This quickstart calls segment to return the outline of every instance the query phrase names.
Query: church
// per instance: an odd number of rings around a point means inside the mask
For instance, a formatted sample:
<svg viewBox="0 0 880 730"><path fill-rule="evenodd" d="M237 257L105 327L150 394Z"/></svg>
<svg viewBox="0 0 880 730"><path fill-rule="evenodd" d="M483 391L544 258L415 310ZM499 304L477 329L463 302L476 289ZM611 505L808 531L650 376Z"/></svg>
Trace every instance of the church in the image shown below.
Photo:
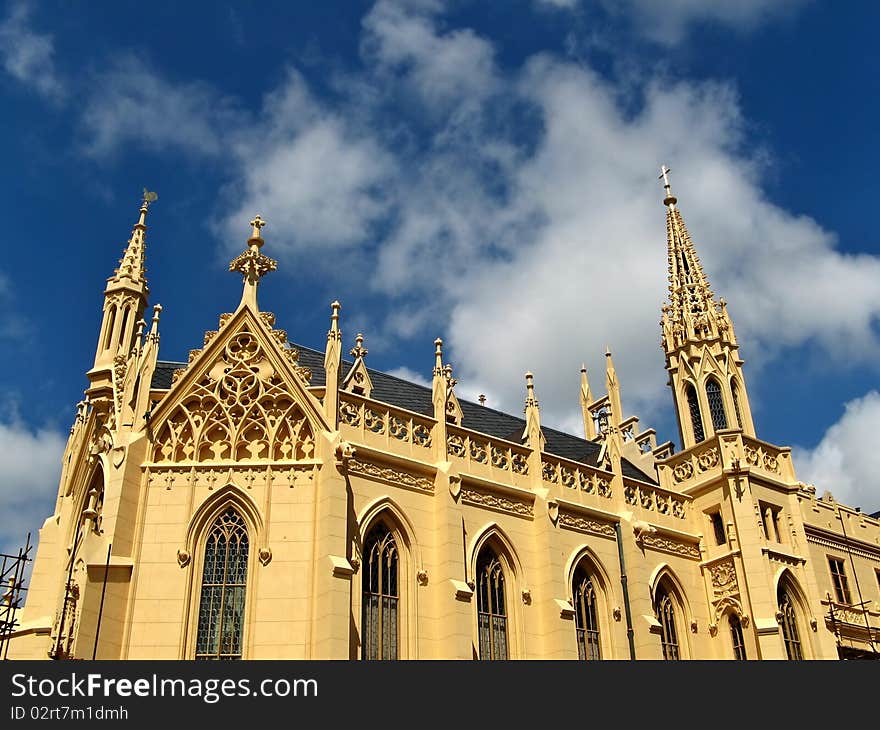
<svg viewBox="0 0 880 730"><path fill-rule="evenodd" d="M54 513L41 526L29 590L7 653L10 659L571 659L727 660L877 658L880 650L880 521L797 479L789 448L768 443L756 432L732 314L712 290L663 168L670 298L661 312L662 345L679 431L680 452L622 411L619 380L609 351L601 394L583 370L571 387L583 413L583 434L572 435L541 424L540 382L525 372L523 414L512 415L460 398L440 339L434 341L432 383L427 388L370 368L362 334L343 345L341 304L330 303L324 351L296 344L258 304L258 286L278 263L264 253L263 220L256 215L245 250L228 267L243 277L243 295L234 312L222 314L184 363L160 359L160 304L149 306L145 267L148 195L115 273L107 280L95 358L67 441Z"/></svg>

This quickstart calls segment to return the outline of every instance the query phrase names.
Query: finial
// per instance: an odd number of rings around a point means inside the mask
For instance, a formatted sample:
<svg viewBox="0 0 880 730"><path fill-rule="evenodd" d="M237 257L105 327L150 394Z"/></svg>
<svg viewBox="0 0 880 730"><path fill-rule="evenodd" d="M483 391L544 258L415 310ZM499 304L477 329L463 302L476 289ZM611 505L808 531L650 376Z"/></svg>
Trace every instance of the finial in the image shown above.
<svg viewBox="0 0 880 730"><path fill-rule="evenodd" d="M262 245L263 241L261 234L261 229L267 224L258 213L250 223L252 227L252 232L251 237L248 242L250 244L255 243L258 247Z"/></svg>
<svg viewBox="0 0 880 730"><path fill-rule="evenodd" d="M364 337L362 333L358 333L355 339L357 344L350 351L350 355L356 358L363 358L368 354L368 350L365 348L363 346Z"/></svg>
<svg viewBox="0 0 880 730"><path fill-rule="evenodd" d="M453 377L453 368L451 363L447 363L444 368L443 372L447 385L447 390L450 391L456 386L458 381Z"/></svg>
<svg viewBox="0 0 880 730"><path fill-rule="evenodd" d="M606 345L606 349L605 354L606 357L610 358L612 355L610 348L610 346Z"/></svg>
<svg viewBox="0 0 880 730"><path fill-rule="evenodd" d="M338 337L339 333L338 321L339 319L339 313L341 306L340 302L338 300L334 300L331 304L331 325L328 334L328 338Z"/></svg>
<svg viewBox="0 0 880 730"><path fill-rule="evenodd" d="M262 254L259 249L264 243L261 233L261 228L266 224L258 213L251 222L252 230L251 236L247 242L249 248L230 262L229 271L236 271L244 275L244 287L240 306L249 305L254 312L258 311L256 296L258 286L261 279L268 272L276 270L278 262Z"/></svg>
<svg viewBox="0 0 880 730"><path fill-rule="evenodd" d="M664 165L661 165L661 173L658 179L662 179L664 183L665 197L663 203L673 209L677 201L677 199L673 196L670 185L668 175L672 170Z"/></svg>
<svg viewBox="0 0 880 730"><path fill-rule="evenodd" d="M434 342L435 348L435 365L433 375L438 376L443 374L442 357L442 350L443 340L440 338L436 338Z"/></svg>
<svg viewBox="0 0 880 730"><path fill-rule="evenodd" d="M533 381L534 377L532 372L526 372L525 374L527 393L525 404L526 408L533 406L538 407L538 402L534 393L534 383Z"/></svg>
<svg viewBox="0 0 880 730"><path fill-rule="evenodd" d="M480 405L485 406L486 401L487 399L486 395L482 393L478 395L478 400L480 404Z"/></svg>
<svg viewBox="0 0 880 730"><path fill-rule="evenodd" d="M158 196L156 192L149 191L145 188L143 188L142 201L138 225L145 226L146 215L150 204L158 200Z"/></svg>
<svg viewBox="0 0 880 730"><path fill-rule="evenodd" d="M161 304L158 303L153 306L153 312L154 312L151 323L151 329L149 335L149 339L154 343L158 343L159 334L158 333L158 329L160 314L163 308Z"/></svg>

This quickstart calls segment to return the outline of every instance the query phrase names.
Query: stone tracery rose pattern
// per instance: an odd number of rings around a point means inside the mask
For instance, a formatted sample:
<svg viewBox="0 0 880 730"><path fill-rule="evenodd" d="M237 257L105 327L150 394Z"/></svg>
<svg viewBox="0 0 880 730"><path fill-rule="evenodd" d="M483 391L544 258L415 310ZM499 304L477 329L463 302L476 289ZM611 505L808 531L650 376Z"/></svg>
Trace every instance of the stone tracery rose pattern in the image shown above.
<svg viewBox="0 0 880 730"><path fill-rule="evenodd" d="M255 335L244 328L228 341L220 357L178 405L159 431L153 457L156 462L189 462L259 460L281 461L311 459L314 454L315 442L311 427L281 374L272 366Z"/></svg>

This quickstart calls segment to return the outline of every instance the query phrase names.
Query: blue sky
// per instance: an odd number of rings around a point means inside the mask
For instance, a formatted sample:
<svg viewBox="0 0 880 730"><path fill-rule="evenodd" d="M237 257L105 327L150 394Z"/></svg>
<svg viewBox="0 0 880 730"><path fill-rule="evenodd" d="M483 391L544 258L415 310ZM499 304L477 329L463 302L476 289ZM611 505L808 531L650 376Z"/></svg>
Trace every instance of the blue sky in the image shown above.
<svg viewBox="0 0 880 730"><path fill-rule="evenodd" d="M0 5L1 214L7 222L5 254L0 263L0 469L0 548L17 544L53 510L62 447L94 355L104 281L116 265L135 218L143 186L160 194L149 218L146 253L152 303L163 304L161 358L181 361L238 301L241 281L226 271L228 260L243 248L254 212L267 218L265 252L281 262L261 287L260 302L297 343L322 349L332 300L340 299L346 345L363 330L371 367L429 378L434 337L442 336L465 398L486 392L492 406L519 413L526 370L533 370L544 422L577 432L579 366L586 361L595 391L603 391L603 348L612 346L626 410L657 429L660 440L677 438L657 326L666 285L665 226L658 167L670 165L674 191L717 294L726 298L738 332L759 437L794 447L799 476L866 510L880 509L877 382L880 251L871 213L878 196L878 58L874 36L880 14L876 4L764 0L737 2L622 0L403 1L299 3L154 3L11 2Z"/></svg>

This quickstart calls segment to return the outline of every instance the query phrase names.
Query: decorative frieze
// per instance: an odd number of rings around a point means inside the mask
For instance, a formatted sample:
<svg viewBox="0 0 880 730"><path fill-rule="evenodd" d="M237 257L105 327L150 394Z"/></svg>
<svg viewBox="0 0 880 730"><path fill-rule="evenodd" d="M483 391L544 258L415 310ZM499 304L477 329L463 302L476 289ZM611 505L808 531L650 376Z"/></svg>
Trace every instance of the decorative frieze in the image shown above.
<svg viewBox="0 0 880 730"><path fill-rule="evenodd" d="M641 541L644 546L650 548L671 554L683 556L692 559L700 559L700 553L697 545L672 539L659 533L653 534L644 534Z"/></svg>
<svg viewBox="0 0 880 730"><path fill-rule="evenodd" d="M367 462L352 458L348 463L348 471L377 479L392 485L432 493L434 489L434 483L432 479L397 468L379 465L371 462Z"/></svg>
<svg viewBox="0 0 880 730"><path fill-rule="evenodd" d="M497 510L518 516L529 518L533 517L533 507L531 502L505 495L462 486L460 493L461 501L465 503Z"/></svg>
<svg viewBox="0 0 880 730"><path fill-rule="evenodd" d="M210 490L231 484L250 490L255 486L262 486L270 483L288 487L303 486L313 483L319 466L316 462L291 465L287 463L253 466L176 466L150 465L146 470L149 487L163 487L168 490L180 487L206 487Z"/></svg>
<svg viewBox="0 0 880 730"><path fill-rule="evenodd" d="M558 524L569 529L609 537L615 537L615 528L610 524L593 519L568 511L560 510L558 517Z"/></svg>

